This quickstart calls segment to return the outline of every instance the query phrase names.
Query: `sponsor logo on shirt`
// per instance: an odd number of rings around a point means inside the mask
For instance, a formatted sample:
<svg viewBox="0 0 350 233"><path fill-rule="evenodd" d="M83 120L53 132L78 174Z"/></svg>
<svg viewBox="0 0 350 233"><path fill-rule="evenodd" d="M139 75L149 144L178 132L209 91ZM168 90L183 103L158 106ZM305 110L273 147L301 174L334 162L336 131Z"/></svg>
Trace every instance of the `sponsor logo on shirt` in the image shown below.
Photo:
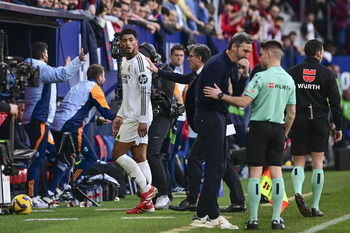
<svg viewBox="0 0 350 233"><path fill-rule="evenodd" d="M299 83L298 85L297 83L298 88L301 89L305 89L316 90L320 90L320 85L312 84Z"/></svg>
<svg viewBox="0 0 350 233"><path fill-rule="evenodd" d="M277 84L270 82L269 83L269 88L271 89L275 88L276 89L287 90L287 91L291 90L291 87L286 85L279 84L275 83Z"/></svg>
<svg viewBox="0 0 350 233"><path fill-rule="evenodd" d="M139 77L139 83L142 84L146 84L148 80L147 76L145 74L141 74Z"/></svg>
<svg viewBox="0 0 350 233"><path fill-rule="evenodd" d="M310 83L314 81L315 80L316 70L314 69L303 69L303 77L304 81Z"/></svg>

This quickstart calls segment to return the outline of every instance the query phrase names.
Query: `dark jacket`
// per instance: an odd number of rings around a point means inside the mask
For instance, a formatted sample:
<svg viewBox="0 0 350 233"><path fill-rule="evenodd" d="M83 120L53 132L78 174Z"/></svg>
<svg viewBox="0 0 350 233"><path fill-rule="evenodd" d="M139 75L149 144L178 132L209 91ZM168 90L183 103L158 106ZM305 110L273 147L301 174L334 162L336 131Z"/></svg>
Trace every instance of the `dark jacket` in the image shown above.
<svg viewBox="0 0 350 233"><path fill-rule="evenodd" d="M187 116L187 119L188 123L194 132L196 132L196 129L194 127L195 104L196 94L196 85L197 77L198 77L195 71L192 72L187 74L182 74L171 72L167 72L159 70L158 75L163 78L166 79L183 84L189 84L186 95L185 103L185 107ZM246 80L242 79L238 80L237 68L236 70L235 68L233 74L236 74L233 79L232 83L234 88L233 93L234 95L238 96L242 94L244 90Z"/></svg>
<svg viewBox="0 0 350 233"><path fill-rule="evenodd" d="M319 63L317 59L307 57L305 61L289 69L288 73L291 75L295 82L296 86L296 98L297 102L296 107L296 118L301 118L308 119L310 115L310 111L309 107L311 103L314 119L323 117L328 119L329 105L332 112L336 129L341 131L342 127L342 112L340 104L340 97L336 79L332 72L327 68Z"/></svg>

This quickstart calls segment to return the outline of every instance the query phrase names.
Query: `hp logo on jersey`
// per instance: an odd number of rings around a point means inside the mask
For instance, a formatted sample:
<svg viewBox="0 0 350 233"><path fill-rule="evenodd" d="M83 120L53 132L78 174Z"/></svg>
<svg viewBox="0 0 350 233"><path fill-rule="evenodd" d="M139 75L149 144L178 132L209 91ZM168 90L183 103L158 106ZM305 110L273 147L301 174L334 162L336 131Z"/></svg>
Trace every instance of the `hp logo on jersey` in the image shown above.
<svg viewBox="0 0 350 233"><path fill-rule="evenodd" d="M139 76L139 83L142 84L146 84L148 80L147 76L144 74L143 74Z"/></svg>

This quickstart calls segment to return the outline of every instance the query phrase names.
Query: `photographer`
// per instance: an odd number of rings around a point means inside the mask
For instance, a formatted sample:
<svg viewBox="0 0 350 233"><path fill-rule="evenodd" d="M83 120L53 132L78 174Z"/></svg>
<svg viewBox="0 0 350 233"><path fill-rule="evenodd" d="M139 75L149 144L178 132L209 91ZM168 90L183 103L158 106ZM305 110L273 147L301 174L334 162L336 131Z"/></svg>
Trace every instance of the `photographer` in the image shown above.
<svg viewBox="0 0 350 233"><path fill-rule="evenodd" d="M173 94L175 83L161 78L156 74L152 74L152 93L151 97L153 112L153 120L149 130L149 137L147 151L147 159L151 168L152 178L152 185L158 188L158 197L155 205L155 209L168 209L171 202L167 194L167 189L168 185L165 168L164 169L162 155L160 152L163 142L170 128L172 120L170 119L171 105L171 99L173 98ZM157 65L157 69L171 71L173 70L166 64L160 64L160 57L153 45L145 42L139 46L139 51L155 65Z"/></svg>
<svg viewBox="0 0 350 233"><path fill-rule="evenodd" d="M25 62L32 63L34 67L40 68L39 87L26 87L25 94L25 109L23 117L23 123L30 140L31 149L37 150L37 154L33 164L31 164L28 170L28 195L32 198L33 204L33 208L45 208L49 206L40 198L38 190L40 178L40 171L45 161L47 143L48 141L48 136L49 126L52 122L56 111L56 106L57 92L56 83L64 82L72 78L82 66L85 57L82 48L80 55L70 62L70 57L67 58L65 62L66 66L55 68L48 65L48 47L46 43L42 42L37 42L31 45L32 58L28 58Z"/></svg>

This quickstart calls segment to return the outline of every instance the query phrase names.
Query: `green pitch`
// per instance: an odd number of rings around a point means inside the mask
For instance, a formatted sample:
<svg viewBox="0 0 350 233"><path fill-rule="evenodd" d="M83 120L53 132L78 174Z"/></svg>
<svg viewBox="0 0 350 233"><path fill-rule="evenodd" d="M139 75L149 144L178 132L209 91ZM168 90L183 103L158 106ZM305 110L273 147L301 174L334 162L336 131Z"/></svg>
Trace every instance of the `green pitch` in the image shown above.
<svg viewBox="0 0 350 233"><path fill-rule="evenodd" d="M222 232L223 230L217 229L195 228L189 227L192 220L193 212L177 212L169 210L157 211L153 214L129 215L125 213L127 208L131 208L139 203L139 199L135 195L126 197L118 202L103 202L101 207L90 207L86 208L76 207L68 207L63 206L53 209L44 209L45 212L32 212L31 214L22 216L18 215L2 215L0 222L0 233L23 233L27 232L38 233L53 233L57 232L62 233L87 233L92 232L100 233L119 232L124 233L143 232L192 232ZM294 200L294 193L290 176L290 172L284 172L284 177L287 196L291 199L289 205L282 214L285 221L286 228L283 232L303 232L308 230L313 227L322 228L322 224L330 225L317 232L350 232L350 171L325 171L325 183L320 203L320 209L325 215L320 218L306 218L301 215L298 210ZM268 204L261 204L259 208L259 232L271 232L271 226L272 206ZM247 213L227 213L223 214L232 224L236 225L240 228L237 232L243 232L246 220L249 218L249 207ZM311 172L307 171L303 188L303 192L306 201L311 207L312 203L312 195L308 195L311 191ZM228 189L224 186L224 196L219 198L219 206L224 207L230 205ZM175 197L172 203L176 205L185 198L183 197ZM241 180L245 193L247 193L247 184L248 180ZM48 221L43 221L43 219L52 219Z"/></svg>

